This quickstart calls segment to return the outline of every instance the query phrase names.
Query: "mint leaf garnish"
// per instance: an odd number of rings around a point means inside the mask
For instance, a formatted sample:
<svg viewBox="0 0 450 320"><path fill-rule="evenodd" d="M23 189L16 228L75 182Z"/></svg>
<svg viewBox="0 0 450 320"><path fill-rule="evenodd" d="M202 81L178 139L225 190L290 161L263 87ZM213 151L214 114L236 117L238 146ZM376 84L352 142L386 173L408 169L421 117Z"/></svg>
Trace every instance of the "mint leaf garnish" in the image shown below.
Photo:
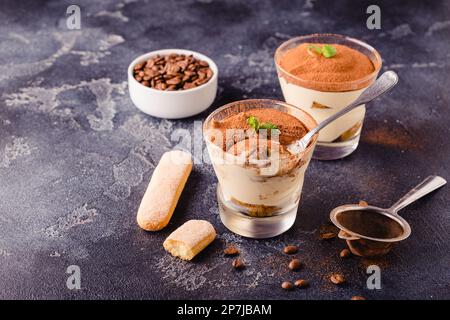
<svg viewBox="0 0 450 320"><path fill-rule="evenodd" d="M269 122L265 122L263 123L258 127L261 129L278 129L277 125L274 124Z"/></svg>
<svg viewBox="0 0 450 320"><path fill-rule="evenodd" d="M259 129L259 122L257 118L253 116L250 116L247 120L247 122L249 125L251 127L256 131L260 130Z"/></svg>
<svg viewBox="0 0 450 320"><path fill-rule="evenodd" d="M324 56L326 58L330 58L336 55L336 49L335 47L331 45L326 44L321 47L316 45L309 45L308 47L308 51L314 50L314 51L316 54ZM313 54L312 51L311 54Z"/></svg>
<svg viewBox="0 0 450 320"><path fill-rule="evenodd" d="M278 129L278 126L274 124L269 122L265 122L261 123L259 121L256 117L252 116L251 115L248 119L247 117L247 122L251 128L252 128L256 131L258 131L260 129Z"/></svg>
<svg viewBox="0 0 450 320"><path fill-rule="evenodd" d="M309 45L308 49L310 50L314 50L316 53L320 55L321 53L322 55L322 50L319 46L313 45Z"/></svg>
<svg viewBox="0 0 450 320"><path fill-rule="evenodd" d="M322 54L324 57L329 58L333 57L336 53L336 48L331 45L324 45L321 50Z"/></svg>

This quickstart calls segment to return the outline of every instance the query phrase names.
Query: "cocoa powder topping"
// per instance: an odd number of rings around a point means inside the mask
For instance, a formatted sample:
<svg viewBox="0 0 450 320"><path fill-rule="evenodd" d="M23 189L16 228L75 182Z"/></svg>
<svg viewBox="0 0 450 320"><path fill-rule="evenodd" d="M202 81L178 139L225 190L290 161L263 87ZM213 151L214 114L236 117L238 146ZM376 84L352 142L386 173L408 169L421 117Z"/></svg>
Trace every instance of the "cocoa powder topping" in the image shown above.
<svg viewBox="0 0 450 320"><path fill-rule="evenodd" d="M330 58L327 58L310 49L310 45L321 46L325 44L313 44L305 43L287 51L279 62L280 66L287 72L294 76L306 81L328 83L340 83L349 82L362 79L375 71L375 67L371 60L364 54L347 46L338 44L331 44L336 50L336 54ZM368 85L365 82L364 86Z"/></svg>
<svg viewBox="0 0 450 320"><path fill-rule="evenodd" d="M303 137L308 131L304 124L297 118L287 113L275 109L265 108L256 108L248 111L239 113L228 117L220 121L213 121L212 126L213 128L221 130L232 129L241 129L246 130L251 129L247 121L250 116L257 118L262 123L270 123L276 125L280 133L279 136L280 144L284 145L289 144Z"/></svg>

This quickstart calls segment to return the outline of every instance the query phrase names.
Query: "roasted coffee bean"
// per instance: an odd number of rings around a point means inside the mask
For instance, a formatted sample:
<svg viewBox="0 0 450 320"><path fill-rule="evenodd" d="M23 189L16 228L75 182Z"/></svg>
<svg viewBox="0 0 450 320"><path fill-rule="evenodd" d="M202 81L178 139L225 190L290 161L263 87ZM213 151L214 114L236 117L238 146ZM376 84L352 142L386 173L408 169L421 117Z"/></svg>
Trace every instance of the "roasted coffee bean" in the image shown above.
<svg viewBox="0 0 450 320"><path fill-rule="evenodd" d="M209 80L207 79L197 79L194 83L198 86L199 86L207 82Z"/></svg>
<svg viewBox="0 0 450 320"><path fill-rule="evenodd" d="M168 74L172 74L176 75L180 70L181 69L180 66L176 65L171 65L167 68L167 72Z"/></svg>
<svg viewBox="0 0 450 320"><path fill-rule="evenodd" d="M302 265L299 259L294 259L292 260L291 260L288 266L288 267L291 271L295 271L299 269L300 269L301 265Z"/></svg>
<svg viewBox="0 0 450 320"><path fill-rule="evenodd" d="M343 258L347 258L351 256L351 253L349 249L343 249L340 253L340 257Z"/></svg>
<svg viewBox="0 0 450 320"><path fill-rule="evenodd" d="M149 68L147 68L144 70L144 74L147 76L149 76L154 77L156 74L156 72Z"/></svg>
<svg viewBox="0 0 450 320"><path fill-rule="evenodd" d="M296 280L294 284L295 284L296 287L301 288L307 288L309 286L309 282L308 281L303 279L298 279L300 280Z"/></svg>
<svg viewBox="0 0 450 320"><path fill-rule="evenodd" d="M180 83L181 81L182 80L178 77L174 77L176 78L173 78L169 80L168 80L165 82L169 85L176 85Z"/></svg>
<svg viewBox="0 0 450 320"><path fill-rule="evenodd" d="M167 86L165 83L161 82L160 82L156 84L155 89L164 90L168 87Z"/></svg>
<svg viewBox="0 0 450 320"><path fill-rule="evenodd" d="M232 261L232 265L234 269L240 270L245 268L245 266L241 259L237 258Z"/></svg>
<svg viewBox="0 0 450 320"><path fill-rule="evenodd" d="M292 290L294 287L292 283L287 281L286 281L282 283L281 287L286 290Z"/></svg>
<svg viewBox="0 0 450 320"><path fill-rule="evenodd" d="M144 67L145 63L139 63L135 65L134 68L135 71L138 70L142 69Z"/></svg>
<svg viewBox="0 0 450 320"><path fill-rule="evenodd" d="M163 64L165 61L165 57L162 57L158 55L155 59L154 62L154 64L159 65Z"/></svg>
<svg viewBox="0 0 450 320"><path fill-rule="evenodd" d="M353 296L352 295L351 300L366 300L364 297L360 296Z"/></svg>
<svg viewBox="0 0 450 320"><path fill-rule="evenodd" d="M335 284L338 285L344 284L346 281L345 277L341 274L337 273L335 273L330 276L330 281Z"/></svg>
<svg viewBox="0 0 450 320"><path fill-rule="evenodd" d="M197 86L193 83L188 82L184 83L183 88L185 90L190 89L195 87Z"/></svg>
<svg viewBox="0 0 450 320"><path fill-rule="evenodd" d="M368 203L366 201L362 200L360 201L359 202L359 206L362 207L367 207L368 205Z"/></svg>
<svg viewBox="0 0 450 320"><path fill-rule="evenodd" d="M289 245L289 246L284 247L283 252L287 254L294 254L298 252L298 247L293 245Z"/></svg>
<svg viewBox="0 0 450 320"><path fill-rule="evenodd" d="M339 229L335 226L330 224L326 224L319 227L318 233L319 239L324 240L329 240L334 238L338 235L339 231Z"/></svg>
<svg viewBox="0 0 450 320"><path fill-rule="evenodd" d="M177 64L183 72L187 67L188 65L188 62L185 60L179 60L178 59ZM183 57L182 59L184 59Z"/></svg>
<svg viewBox="0 0 450 320"><path fill-rule="evenodd" d="M224 249L224 254L230 256L238 255L239 254L239 250L235 247L234 246L230 246Z"/></svg>
<svg viewBox="0 0 450 320"><path fill-rule="evenodd" d="M206 73L202 71L199 71L198 74L198 79L201 80L205 79L206 77Z"/></svg>
<svg viewBox="0 0 450 320"><path fill-rule="evenodd" d="M338 235L335 233L331 232L328 232L320 234L320 238L324 240L328 240L336 237Z"/></svg>

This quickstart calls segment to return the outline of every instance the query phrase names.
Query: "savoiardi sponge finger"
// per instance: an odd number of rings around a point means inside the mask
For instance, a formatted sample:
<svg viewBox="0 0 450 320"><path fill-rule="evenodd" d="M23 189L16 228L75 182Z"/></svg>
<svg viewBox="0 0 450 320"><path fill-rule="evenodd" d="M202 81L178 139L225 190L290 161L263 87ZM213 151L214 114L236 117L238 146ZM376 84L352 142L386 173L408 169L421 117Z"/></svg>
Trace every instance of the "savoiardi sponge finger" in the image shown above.
<svg viewBox="0 0 450 320"><path fill-rule="evenodd" d="M143 229L149 231L157 231L162 229L169 223L183 189L185 185L193 166L191 154L180 150L175 150L164 153L153 173L150 182L141 202L137 215L137 223Z"/></svg>
<svg viewBox="0 0 450 320"><path fill-rule="evenodd" d="M164 241L163 245L164 249L173 255L184 260L191 260L214 240L216 236L216 232L213 226L208 221L202 220L189 220L169 235L169 237Z"/></svg>

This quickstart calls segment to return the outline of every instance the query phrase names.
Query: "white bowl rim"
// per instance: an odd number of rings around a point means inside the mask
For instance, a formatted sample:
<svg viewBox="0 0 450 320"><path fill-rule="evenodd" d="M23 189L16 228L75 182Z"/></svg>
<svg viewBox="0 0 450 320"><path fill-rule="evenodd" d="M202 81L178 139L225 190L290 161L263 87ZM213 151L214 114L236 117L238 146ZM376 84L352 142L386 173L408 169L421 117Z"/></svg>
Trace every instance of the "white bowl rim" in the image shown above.
<svg viewBox="0 0 450 320"><path fill-rule="evenodd" d="M171 49L161 49L148 52L139 56L133 60L130 64L128 68L128 76L132 78L132 80L145 89L161 94L165 94L169 95L174 94L182 94L194 92L202 89L217 79L218 75L218 68L216 64L212 59L205 55L201 53L194 51L186 49L178 49L175 48ZM147 59L158 54L162 55L166 55L172 53L184 54L188 55L191 54L198 59L202 60L207 61L213 72L213 76L205 83L201 85L194 88L183 90L176 90L172 91L160 90L145 86L140 83L134 78L133 73L134 66L139 62Z"/></svg>

